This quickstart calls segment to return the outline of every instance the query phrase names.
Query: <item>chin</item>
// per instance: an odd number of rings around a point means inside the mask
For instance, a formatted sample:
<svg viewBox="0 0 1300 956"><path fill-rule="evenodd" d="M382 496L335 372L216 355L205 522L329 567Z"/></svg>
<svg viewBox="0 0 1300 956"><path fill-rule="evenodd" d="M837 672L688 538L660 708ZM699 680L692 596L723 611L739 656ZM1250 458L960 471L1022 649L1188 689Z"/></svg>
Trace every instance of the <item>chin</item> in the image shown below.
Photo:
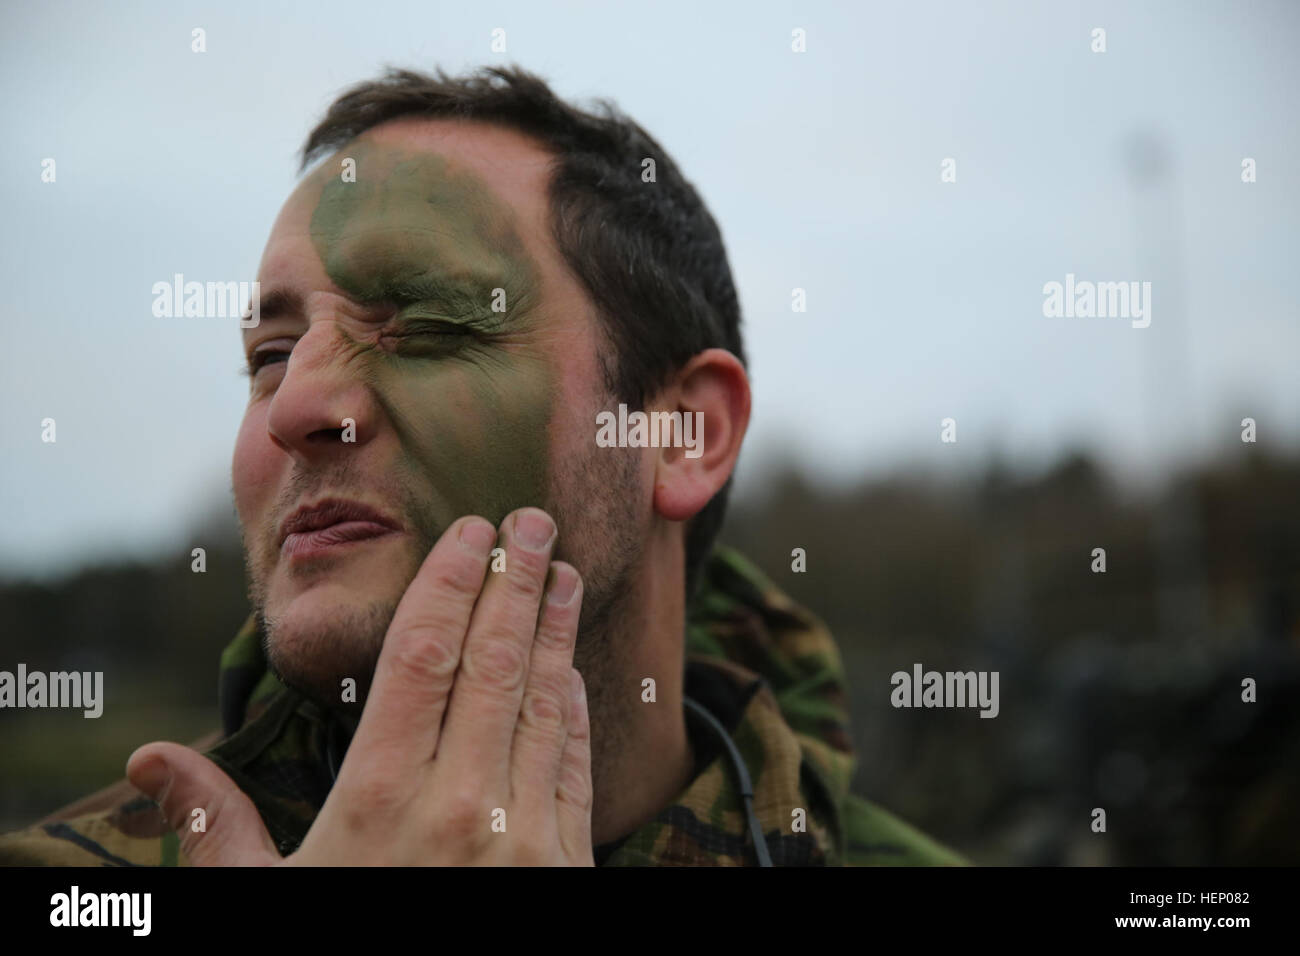
<svg viewBox="0 0 1300 956"><path fill-rule="evenodd" d="M387 630L396 609L396 600L366 600L348 588L338 586L311 590L295 597L282 613L276 614L269 606L265 618L268 664L283 683L303 693L323 706L337 708L342 706L343 681L348 678L355 679L359 702L369 686Z"/></svg>

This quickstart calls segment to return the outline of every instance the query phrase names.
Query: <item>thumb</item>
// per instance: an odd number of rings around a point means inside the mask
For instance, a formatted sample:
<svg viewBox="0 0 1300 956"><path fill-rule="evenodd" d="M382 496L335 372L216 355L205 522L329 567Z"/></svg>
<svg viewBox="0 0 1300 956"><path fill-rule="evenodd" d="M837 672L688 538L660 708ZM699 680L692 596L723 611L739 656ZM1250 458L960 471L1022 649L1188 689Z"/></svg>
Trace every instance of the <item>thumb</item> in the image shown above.
<svg viewBox="0 0 1300 956"><path fill-rule="evenodd" d="M279 862L281 858L253 803L217 765L194 750L176 743L156 742L139 747L128 759L126 773L132 784L158 803L169 826L176 830L182 850L193 865L264 866Z"/></svg>

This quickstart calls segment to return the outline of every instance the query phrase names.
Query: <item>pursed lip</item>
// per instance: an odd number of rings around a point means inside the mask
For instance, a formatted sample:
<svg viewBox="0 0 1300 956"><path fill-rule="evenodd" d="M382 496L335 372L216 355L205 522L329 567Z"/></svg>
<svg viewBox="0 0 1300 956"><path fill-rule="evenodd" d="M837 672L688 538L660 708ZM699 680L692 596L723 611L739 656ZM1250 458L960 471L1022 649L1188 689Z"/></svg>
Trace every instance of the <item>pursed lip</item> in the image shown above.
<svg viewBox="0 0 1300 956"><path fill-rule="evenodd" d="M279 543L282 549L290 535L302 535L345 524L354 532L346 537L356 539L403 530L402 525L394 519L376 509L357 501L339 498L326 498L314 504L301 506L288 516L281 525Z"/></svg>

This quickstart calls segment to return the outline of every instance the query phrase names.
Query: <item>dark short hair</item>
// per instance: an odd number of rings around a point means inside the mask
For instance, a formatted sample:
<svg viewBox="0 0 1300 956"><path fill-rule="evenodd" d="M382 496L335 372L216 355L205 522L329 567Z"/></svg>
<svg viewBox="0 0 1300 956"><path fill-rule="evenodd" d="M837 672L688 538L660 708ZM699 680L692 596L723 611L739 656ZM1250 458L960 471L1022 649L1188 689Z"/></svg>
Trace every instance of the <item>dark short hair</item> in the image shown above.
<svg viewBox="0 0 1300 956"><path fill-rule="evenodd" d="M391 69L380 79L353 86L336 99L302 146L302 169L381 123L401 117L461 118L488 122L529 134L551 151L558 161L549 188L552 234L562 255L594 301L613 355L600 357L607 388L619 401L637 409L695 354L713 347L729 350L744 364L739 305L720 230L700 197L659 143L608 100L598 100L592 113L561 101L542 78L517 68L485 68L462 78ZM689 597L723 520L731 479L691 521L686 542L686 580ZM643 159L654 159L655 183L642 182Z"/></svg>

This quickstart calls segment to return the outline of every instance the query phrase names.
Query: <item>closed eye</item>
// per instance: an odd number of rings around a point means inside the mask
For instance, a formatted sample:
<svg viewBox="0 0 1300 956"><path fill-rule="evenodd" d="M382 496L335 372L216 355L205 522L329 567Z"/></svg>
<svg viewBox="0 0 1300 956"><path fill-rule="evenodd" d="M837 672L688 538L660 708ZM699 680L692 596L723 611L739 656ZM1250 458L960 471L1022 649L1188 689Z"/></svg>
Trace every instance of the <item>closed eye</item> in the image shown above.
<svg viewBox="0 0 1300 956"><path fill-rule="evenodd" d="M255 376L260 369L270 364L277 364L283 361L287 361L291 351L291 347L287 349L262 346L250 353L243 373L250 377ZM275 340L279 342L288 340Z"/></svg>
<svg viewBox="0 0 1300 956"><path fill-rule="evenodd" d="M394 340L400 348L418 348L422 345L442 349L465 344L465 340L478 338L480 333L466 323L434 319L419 318L404 321L397 327L385 333L384 337Z"/></svg>

